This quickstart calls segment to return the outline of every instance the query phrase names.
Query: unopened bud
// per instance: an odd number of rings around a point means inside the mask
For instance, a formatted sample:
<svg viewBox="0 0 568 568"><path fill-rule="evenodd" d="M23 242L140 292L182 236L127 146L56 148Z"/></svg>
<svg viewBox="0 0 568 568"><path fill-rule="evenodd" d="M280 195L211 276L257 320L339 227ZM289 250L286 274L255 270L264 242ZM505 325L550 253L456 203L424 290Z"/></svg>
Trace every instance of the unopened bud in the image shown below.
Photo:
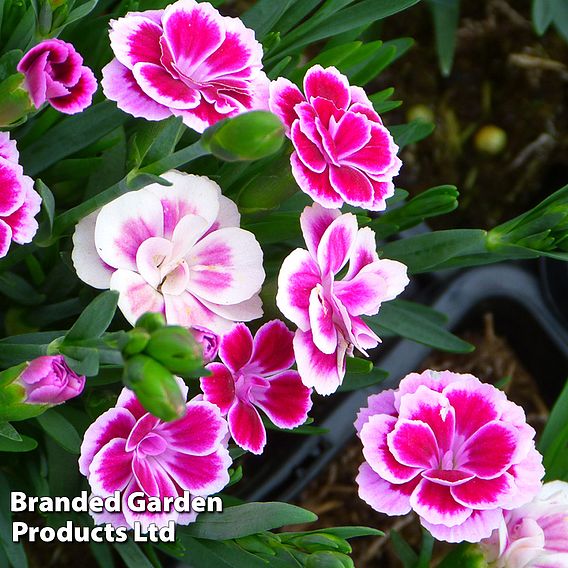
<svg viewBox="0 0 568 568"><path fill-rule="evenodd" d="M189 375L202 367L202 360L201 349L191 334L186 328L179 326L167 326L153 332L145 349L145 353L160 363L167 369L173 373L184 375Z"/></svg>
<svg viewBox="0 0 568 568"><path fill-rule="evenodd" d="M160 313L148 312L139 317L135 324L135 327L144 329L151 333L156 330L165 326L166 322L164 315Z"/></svg>
<svg viewBox="0 0 568 568"><path fill-rule="evenodd" d="M35 109L30 98L29 94L24 85L24 75L17 73L8 77L0 83L0 127L5 127L17 124L21 121L31 112Z"/></svg>
<svg viewBox="0 0 568 568"><path fill-rule="evenodd" d="M496 155L500 153L504 150L507 143L507 135L504 130L494 125L487 125L480 129L475 136L474 142L476 149L487 154Z"/></svg>
<svg viewBox="0 0 568 568"><path fill-rule="evenodd" d="M341 553L329 551L322 551L310 555L305 562L305 568L354 568L353 562L349 556Z"/></svg>
<svg viewBox="0 0 568 568"><path fill-rule="evenodd" d="M321 533L311 533L295 538L290 542L299 548L308 552L315 552L329 550L333 550L347 554L351 552L352 548L346 540L331 534Z"/></svg>
<svg viewBox="0 0 568 568"><path fill-rule="evenodd" d="M126 339L121 351L125 357L130 357L143 351L150 340L150 334L144 328L135 328L126 333Z"/></svg>

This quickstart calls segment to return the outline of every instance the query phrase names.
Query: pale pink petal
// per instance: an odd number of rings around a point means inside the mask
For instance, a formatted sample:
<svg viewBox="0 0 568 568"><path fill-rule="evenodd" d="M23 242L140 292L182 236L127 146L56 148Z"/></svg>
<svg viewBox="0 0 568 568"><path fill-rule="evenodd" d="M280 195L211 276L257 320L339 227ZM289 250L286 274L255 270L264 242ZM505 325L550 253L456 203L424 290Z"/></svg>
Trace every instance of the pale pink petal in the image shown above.
<svg viewBox="0 0 568 568"><path fill-rule="evenodd" d="M360 466L356 482L359 486L358 493L360 498L377 511L389 515L404 515L410 512L411 508L410 503L410 496L421 478L418 477L406 483L400 484L392 484L386 481L382 478L365 462Z"/></svg>
<svg viewBox="0 0 568 568"><path fill-rule="evenodd" d="M123 438L125 441L129 434L135 423L135 419L131 413L125 408L112 408L102 414L92 423L84 434L79 461L79 470L84 476L89 476L89 467L95 454L110 441L116 438Z"/></svg>
<svg viewBox="0 0 568 568"><path fill-rule="evenodd" d="M118 306L127 320L133 325L140 316L147 312L153 312L164 313L164 297L147 283L138 273L127 270L120 269L113 273L110 282L110 289L118 291L119 295Z"/></svg>
<svg viewBox="0 0 568 568"><path fill-rule="evenodd" d="M386 200L394 195L395 189L394 183L391 181L377 181L369 176L369 180L373 188L373 201L365 207L371 211L384 211L387 206Z"/></svg>
<svg viewBox="0 0 568 568"><path fill-rule="evenodd" d="M306 206L300 217L300 222L302 233L308 249L313 258L317 260L317 250L324 233L334 220L338 218L341 214L340 210L327 209L316 203L311 206ZM376 244L374 243L374 250L376 249Z"/></svg>
<svg viewBox="0 0 568 568"><path fill-rule="evenodd" d="M255 372L264 376L290 368L294 364L293 339L294 335L281 320L272 320L260 327L255 335L253 353L249 364L254 367Z"/></svg>
<svg viewBox="0 0 568 568"><path fill-rule="evenodd" d="M349 269L344 280L350 280L365 266L378 260L376 236L373 230L368 227L358 229L355 246L352 250L349 262Z"/></svg>
<svg viewBox="0 0 568 568"><path fill-rule="evenodd" d="M375 348L381 341L381 340L360 317L355 316L351 316L351 326L350 337L353 343L359 351L360 350L364 355L366 350Z"/></svg>
<svg viewBox="0 0 568 568"><path fill-rule="evenodd" d="M161 237L150 237L141 243L136 254L136 261L137 271L148 284L157 289L162 281L162 274L160 268L164 261L172 253L172 242Z"/></svg>
<svg viewBox="0 0 568 568"><path fill-rule="evenodd" d="M418 515L430 523L437 524L443 524L448 527L452 527L463 523L472 513L472 509L459 504L452 496L450 487L434 483L426 479L422 479L410 497L410 502L413 509Z"/></svg>
<svg viewBox="0 0 568 568"><path fill-rule="evenodd" d="M249 396L252 403L262 409L274 424L281 428L294 428L304 423L312 404L310 396L311 390L302 384L300 376L297 371L290 370L279 373L269 379L267 387L252 386Z"/></svg>
<svg viewBox="0 0 568 568"><path fill-rule="evenodd" d="M34 217L40 212L42 199L38 193L33 189L34 183L30 177L24 175L22 178L22 184L25 190L25 194L24 203L13 213L1 219L10 226L12 230L12 240L19 244L25 244L31 242L38 229L38 223Z"/></svg>
<svg viewBox="0 0 568 568"><path fill-rule="evenodd" d="M304 80L304 90L306 97L309 101L316 97L321 97L333 101L338 108L346 109L349 105L350 101L350 97L349 84L347 78L343 75L334 67L323 68L319 65L315 65L307 71Z"/></svg>
<svg viewBox="0 0 568 568"><path fill-rule="evenodd" d="M219 446L228 432L227 423L221 417L220 411L215 405L205 401L197 402L193 401L187 404L186 414L181 418L177 420L160 424L156 430L161 435L168 441L169 448L181 453L201 456L209 454Z"/></svg>
<svg viewBox="0 0 568 568"><path fill-rule="evenodd" d="M331 185L336 192L349 204L359 206L365 207L372 203L373 197L373 187L368 177L357 169L347 166L336 167L332 165L330 168L330 173L329 177Z"/></svg>
<svg viewBox="0 0 568 568"><path fill-rule="evenodd" d="M367 404L368 406L361 408L358 413L354 425L357 432L359 434L364 424L368 421L370 417L376 414L384 414L394 416L396 412L394 405L394 389L389 389L368 397Z"/></svg>
<svg viewBox="0 0 568 568"><path fill-rule="evenodd" d="M289 135L292 124L298 117L294 109L295 106L305 100L303 95L296 85L284 77L280 77L270 83L270 92L269 105L270 111L277 115L281 119L285 126L287 134Z"/></svg>
<svg viewBox="0 0 568 568"><path fill-rule="evenodd" d="M300 129L300 125L299 120L293 123L291 131L291 138L298 156L305 166L312 171L316 173L322 173L327 167L326 161L321 151Z"/></svg>
<svg viewBox="0 0 568 568"><path fill-rule="evenodd" d="M115 438L103 446L95 455L89 467L89 483L94 494L102 496L107 496L112 495L115 491L124 489L132 478L132 463L133 453L124 451L126 442L123 438Z"/></svg>
<svg viewBox="0 0 568 568"><path fill-rule="evenodd" d="M418 420L410 421L403 421L399 420L394 429L387 436L387 442L390 452L398 462L409 467L426 468L436 467L440 457L440 451L436 439L432 430L429 425Z"/></svg>
<svg viewBox="0 0 568 568"><path fill-rule="evenodd" d="M253 350L253 336L245 324L239 323L228 333L222 338L219 350L219 354L221 359L229 369L234 373L242 369L250 361Z"/></svg>
<svg viewBox="0 0 568 568"><path fill-rule="evenodd" d="M436 539L454 543L459 543L464 541L476 543L490 535L500 524L503 520L503 514L501 509L495 509L483 511L474 511L466 520L459 524L451 526L440 524L432 523L421 517L421 523Z"/></svg>
<svg viewBox="0 0 568 568"><path fill-rule="evenodd" d="M17 149L16 141L10 139L10 134L7 132L0 132L0 157L16 163L18 163L19 159L19 153Z"/></svg>
<svg viewBox="0 0 568 568"><path fill-rule="evenodd" d="M101 83L105 96L110 100L115 101L119 109L135 117L141 117L148 120L157 121L162 120L172 115L172 111L167 107L155 101L146 94L140 87L136 81L130 69L120 63L117 59L113 59L102 70L103 77Z"/></svg>
<svg viewBox="0 0 568 568"><path fill-rule="evenodd" d="M136 424L129 434L125 447L126 451L134 451L140 443L160 422L159 418L149 413L145 413L136 423Z"/></svg>
<svg viewBox="0 0 568 568"><path fill-rule="evenodd" d="M508 472L489 480L476 478L459 485L452 487L451 492L454 499L465 506L480 510L484 510L493 509L500 506L503 501L515 489L512 476Z"/></svg>
<svg viewBox="0 0 568 568"><path fill-rule="evenodd" d="M396 423L396 418L386 415L376 415L370 417L368 421L364 424L360 433L360 438L363 444L363 454L367 463L371 466L373 470L388 482L398 484L407 482L415 478L420 473L420 469L402 464L392 453L389 448L388 439L388 435L394 430Z"/></svg>
<svg viewBox="0 0 568 568"><path fill-rule="evenodd" d="M535 449L533 441L533 446L527 455L525 459L509 468L508 472L513 476L515 485L517 490L509 496L508 501L502 505L507 509L513 509L524 505L537 495L542 486L542 479L546 473L542 463L544 457Z"/></svg>
<svg viewBox="0 0 568 568"><path fill-rule="evenodd" d="M213 224L209 230L211 231L226 227L240 227L240 214L236 205L233 201L222 195L219 198L219 212Z"/></svg>
<svg viewBox="0 0 568 568"><path fill-rule="evenodd" d="M223 415L226 415L235 399L235 382L231 373L226 366L220 363L211 363L205 367L212 374L200 378L200 385L203 392L204 400L216 405L220 410Z"/></svg>
<svg viewBox="0 0 568 568"><path fill-rule="evenodd" d="M340 195L336 192L330 183L329 178L329 170L327 169L321 173L314 172L305 166L296 152L293 152L290 158L293 175L300 188L317 202L327 208L340 208L343 204L343 200Z"/></svg>
<svg viewBox="0 0 568 568"><path fill-rule="evenodd" d="M351 315L357 316L362 314L373 315L377 313L383 300L381 291L386 288L386 284L382 276L371 270L367 270L368 265L350 280L346 280L334 283L334 296L338 299Z"/></svg>
<svg viewBox="0 0 568 568"><path fill-rule="evenodd" d="M249 403L244 401L239 400L230 409L228 415L228 420L231 434L236 443L244 449L258 455L262 453L266 442L266 431L257 410Z"/></svg>
<svg viewBox="0 0 568 568"><path fill-rule="evenodd" d="M10 226L5 223L1 218L0 220L0 258L3 258L7 254L11 244L12 236L12 232Z"/></svg>
<svg viewBox="0 0 568 568"><path fill-rule="evenodd" d="M341 342L338 346L337 352L327 355L318 350L314 343L311 332L304 332L298 329L295 334L293 343L297 366L304 385L314 388L319 394L328 395L336 391L342 382L345 375L345 359L347 348L347 342Z"/></svg>
<svg viewBox="0 0 568 568"><path fill-rule="evenodd" d="M137 62L146 62L160 64L161 57L160 40L162 29L159 24L144 15L136 15L129 13L127 17L123 17L116 20L111 20L109 36L111 47L117 60L131 70Z"/></svg>
<svg viewBox="0 0 568 568"><path fill-rule="evenodd" d="M131 270L136 270L136 254L141 243L151 237L163 237L163 216L160 201L151 193L140 190L126 193L103 207L97 218L95 228L95 244L100 257L104 262L113 267Z"/></svg>
<svg viewBox="0 0 568 568"><path fill-rule="evenodd" d="M358 228L357 220L356 216L350 213L345 213L332 222L323 235L318 248L317 255L318 262L322 275L337 274L345 265L355 245Z"/></svg>
<svg viewBox="0 0 568 568"><path fill-rule="evenodd" d="M311 291L321 282L318 266L308 252L302 249L296 249L283 261L278 278L278 291L276 297L277 306L284 316L297 325L302 331L310 330L309 309Z"/></svg>
<svg viewBox="0 0 568 568"><path fill-rule="evenodd" d="M188 290L200 298L223 305L234 304L248 299L254 294L258 292L265 278L265 273L262 266L263 256L262 250L253 234L240 228L228 227L211 233L198 242L187 257L190 270L190 280L188 286Z"/></svg>
<svg viewBox="0 0 568 568"><path fill-rule="evenodd" d="M259 295L255 294L248 299L231 305L221 305L202 300L203 305L204 305L215 314L217 314L224 323L223 326L218 326L221 330L211 329L219 333L225 333L233 328L233 322L240 321L251 321L259 318L263 316L262 301Z"/></svg>

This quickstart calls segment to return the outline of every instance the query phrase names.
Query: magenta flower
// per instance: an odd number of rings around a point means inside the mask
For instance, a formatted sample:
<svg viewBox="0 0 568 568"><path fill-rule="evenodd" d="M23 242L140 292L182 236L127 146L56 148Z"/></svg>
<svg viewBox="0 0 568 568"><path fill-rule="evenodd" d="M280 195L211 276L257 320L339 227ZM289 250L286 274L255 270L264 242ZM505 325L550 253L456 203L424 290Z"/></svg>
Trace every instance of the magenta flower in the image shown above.
<svg viewBox="0 0 568 568"><path fill-rule="evenodd" d="M341 215L340 211L325 209L318 204L305 208L299 219L308 250L296 249L283 261L278 280L277 305L282 313L298 327L294 340L294 348L298 370L304 384L325 395L335 392L345 376L345 356L352 356L354 347L366 356L366 350L376 347L380 340L360 316L377 314L382 302L391 300L401 293L408 283L405 266L396 261L377 258L375 233L369 228L358 229L356 216L349 213ZM336 276L349 261L349 267L343 279L335 281Z"/></svg>
<svg viewBox="0 0 568 568"><path fill-rule="evenodd" d="M492 567L497 568L565 568L568 564L568 483L559 481L545 483L536 498L529 503L517 509L505 512L504 521L491 537L481 542L481 547Z"/></svg>
<svg viewBox="0 0 568 568"><path fill-rule="evenodd" d="M91 104L93 95L97 88L97 83L93 72L87 67L82 65L83 59L71 44L58 39L50 39L41 42L26 53L19 63L17 70L25 75L25 85L29 93L34 106L38 109L47 101L54 109L66 114L75 114L82 111Z"/></svg>
<svg viewBox="0 0 568 568"><path fill-rule="evenodd" d="M72 257L78 276L93 287L103 289L110 288L119 292L119 307L131 325L145 312L163 313L168 323L191 327L205 328L219 334L229 331L236 321L248 321L262 316L261 301L258 294L265 276L262 264L263 256L261 248L252 233L239 228L240 216L234 203L222 195L217 184L205 177L171 171L161 176L174 184L168 187L154 183L137 191L125 194L80 221L73 237L74 246Z"/></svg>
<svg viewBox="0 0 568 568"><path fill-rule="evenodd" d="M538 493L544 473L541 456L534 447L534 430L526 423L523 409L509 401L503 392L471 375L427 370L420 374L412 373L402 380L397 390L388 390L370 397L368 407L361 409L355 425L363 444L363 454L366 461L361 465L357 479L360 497L376 510L389 515L403 515L413 510L419 515L421 522L436 539L452 542L478 542L487 536L503 522L503 512L526 504Z"/></svg>
<svg viewBox="0 0 568 568"><path fill-rule="evenodd" d="M219 336L210 330L199 326L194 326L191 330L194 339L201 345L203 356L203 362L208 363L212 361L216 358L218 352L220 339Z"/></svg>
<svg viewBox="0 0 568 568"><path fill-rule="evenodd" d="M39 213L41 206L41 199L38 193L33 190L34 183L31 178L23 174L23 168L18 164L19 154L14 141L10 140L8 133L0 132L0 258L7 255L12 240L18 244L30 243L38 229L38 224L34 217Z"/></svg>
<svg viewBox="0 0 568 568"><path fill-rule="evenodd" d="M40 404L57 405L65 402L70 399L78 396L82 393L85 383L85 376L80 376L70 369L62 355L42 356L32 360L18 378L18 382L25 388L26 398L24 402L32 404Z"/></svg>
<svg viewBox="0 0 568 568"><path fill-rule="evenodd" d="M289 368L294 364L293 334L280 320L272 320L261 327L253 338L245 324L239 324L221 340L220 356L223 363L211 363L206 368L213 374L200 379L205 400L215 403L224 415L228 414L229 429L234 440L241 447L255 454L261 454L266 443L266 432L256 407L261 409L277 427L290 429L303 424L312 405L311 390L303 385L298 372Z"/></svg>
<svg viewBox="0 0 568 568"><path fill-rule="evenodd" d="M268 80L262 69L262 46L255 38L254 32L246 27L239 19L221 16L209 3L198 3L194 0L179 0L165 9L128 13L125 17L111 21L110 41L115 57L103 70L103 91L108 98L117 102L118 107L127 113L150 120L161 120L172 115L181 116L186 125L200 133L219 120L253 109L266 108L268 96Z"/></svg>
<svg viewBox="0 0 568 568"><path fill-rule="evenodd" d="M188 524L195 520L195 513L179 513L175 511L157 513L132 511L127 504L128 496L135 492L142 492L149 497L173 497L182 496L184 491L190 491L192 496L206 496L219 492L229 481L228 467L231 463L226 441L228 430L226 422L221 416L218 408L208 402L191 400L187 403L185 416L172 422L164 422L145 411L131 391L124 387L115 407L102 414L86 431L81 448L79 466L81 473L87 477L93 495L104 497L111 495L116 491L122 491L122 513L92 514L97 523L111 523L114 527L122 526L133 527L134 522L140 522L144 533L151 523L164 527L171 520L181 524ZM187 397L188 387L179 380L183 395Z"/></svg>
<svg viewBox="0 0 568 568"><path fill-rule="evenodd" d="M270 85L269 109L282 119L295 150L291 156L292 172L300 188L318 203L328 208L339 208L345 203L377 211L385 210L386 199L394 194L393 178L398 174L402 162L396 155L398 148L362 88L349 85L348 79L332 66L324 70L319 64L307 70L304 80L304 95L295 85L285 78L279 78Z"/></svg>

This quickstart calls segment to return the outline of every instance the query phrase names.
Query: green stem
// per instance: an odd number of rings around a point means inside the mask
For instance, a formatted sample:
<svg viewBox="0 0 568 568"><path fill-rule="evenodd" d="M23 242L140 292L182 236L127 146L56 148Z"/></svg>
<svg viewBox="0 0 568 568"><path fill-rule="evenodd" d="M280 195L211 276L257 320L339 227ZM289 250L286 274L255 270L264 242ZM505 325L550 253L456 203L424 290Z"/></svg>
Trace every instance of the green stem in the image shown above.
<svg viewBox="0 0 568 568"><path fill-rule="evenodd" d="M156 175L160 175L167 171L180 167L200 157L211 154L209 150L205 148L200 139L192 145L177 151L159 160L148 165L140 170L141 173L146 173Z"/></svg>

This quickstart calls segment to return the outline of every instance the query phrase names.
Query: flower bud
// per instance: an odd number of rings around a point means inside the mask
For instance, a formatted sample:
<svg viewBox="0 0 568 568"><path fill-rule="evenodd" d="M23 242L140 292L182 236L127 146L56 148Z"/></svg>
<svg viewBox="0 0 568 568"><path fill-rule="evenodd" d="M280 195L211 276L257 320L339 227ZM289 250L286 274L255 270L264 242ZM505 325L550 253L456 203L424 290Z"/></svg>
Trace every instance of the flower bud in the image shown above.
<svg viewBox="0 0 568 568"><path fill-rule="evenodd" d="M351 552L352 548L346 540L331 534L321 533L312 533L297 537L290 541L290 543L299 548L308 552L329 551L336 551L347 554Z"/></svg>
<svg viewBox="0 0 568 568"><path fill-rule="evenodd" d="M124 357L129 357L142 352L147 345L151 336L145 329L135 328L126 333L126 339L124 345L120 348Z"/></svg>
<svg viewBox="0 0 568 568"><path fill-rule="evenodd" d="M190 330L196 342L201 345L203 361L203 365L213 361L216 357L218 352L220 339L218 335L204 327L194 326Z"/></svg>
<svg viewBox="0 0 568 568"><path fill-rule="evenodd" d="M152 333L147 345L145 349L145 353L160 363L167 369L173 373L184 375L189 375L202 367L202 363L201 350L191 334L186 328L179 326L167 326Z"/></svg>
<svg viewBox="0 0 568 568"><path fill-rule="evenodd" d="M24 85L25 77L18 72L8 77L0 83L0 127L7 127L18 123L24 120L27 115L34 109L30 96Z"/></svg>
<svg viewBox="0 0 568 568"><path fill-rule="evenodd" d="M505 149L507 142L507 135L504 130L494 125L486 125L479 130L475 136L474 142L477 150L492 155L496 155L500 153Z"/></svg>
<svg viewBox="0 0 568 568"><path fill-rule="evenodd" d="M138 318L135 325L138 328L142 328L146 330L151 333L156 330L160 328L165 327L166 321L164 315L160 313L147 312Z"/></svg>
<svg viewBox="0 0 568 568"><path fill-rule="evenodd" d="M305 568L354 568L354 564L350 557L338 552L326 551L321 551L310 555L305 562Z"/></svg>
<svg viewBox="0 0 568 568"><path fill-rule="evenodd" d="M270 112L262 111L254 111L242 114L233 118L224 120L207 129L202 136L202 144L215 156L226 161L244 161L257 160L273 154L280 149L284 140L284 128L279 118Z"/></svg>
<svg viewBox="0 0 568 568"><path fill-rule="evenodd" d="M185 412L185 400L173 375L161 364L146 355L139 354L126 361L124 369L126 383L135 393L139 401L147 411L165 421L170 421L182 417Z"/></svg>

